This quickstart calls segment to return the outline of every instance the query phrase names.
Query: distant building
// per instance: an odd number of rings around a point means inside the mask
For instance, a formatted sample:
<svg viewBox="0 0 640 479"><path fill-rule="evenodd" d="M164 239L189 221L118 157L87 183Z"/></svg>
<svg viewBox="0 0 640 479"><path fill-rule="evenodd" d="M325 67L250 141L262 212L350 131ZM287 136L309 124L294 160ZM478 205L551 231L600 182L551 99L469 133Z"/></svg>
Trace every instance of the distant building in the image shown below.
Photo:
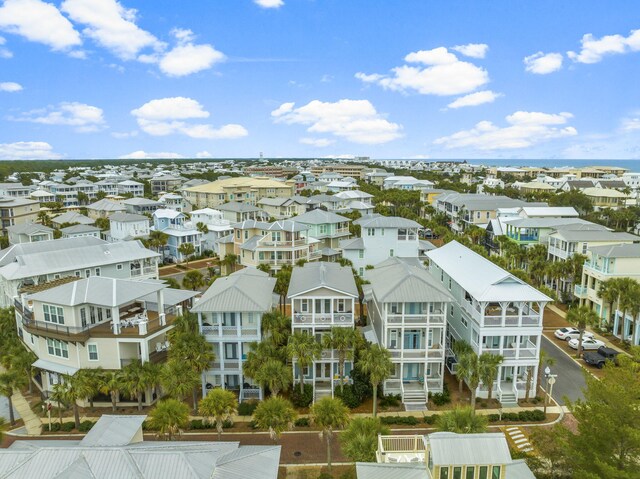
<svg viewBox="0 0 640 479"><path fill-rule="evenodd" d="M358 179L364 179L367 171L367 167L363 165L353 164L349 163L327 164L322 163L322 164L312 167L310 170L312 174L318 177L324 173L336 173L348 177L352 177Z"/></svg>
<svg viewBox="0 0 640 479"><path fill-rule="evenodd" d="M114 213L109 218L110 227L109 236L110 241L123 241L138 238L148 238L150 231L150 221L147 216L127 213Z"/></svg>
<svg viewBox="0 0 640 479"><path fill-rule="evenodd" d="M117 191L118 195L131 195L134 197L144 197L144 184L142 183L131 180L125 180L117 183Z"/></svg>
<svg viewBox="0 0 640 479"><path fill-rule="evenodd" d="M62 234L62 238L68 238L89 237L101 238L101 229L94 225L75 224L61 229L60 231Z"/></svg>
<svg viewBox="0 0 640 479"><path fill-rule="evenodd" d="M164 257L177 261L182 261L186 258L180 251L180 246L185 243L191 243L194 247L194 255L199 255L201 252L201 243L202 233L195 228L192 223L188 221L185 214L171 209L160 209L155 211L153 215L154 229L162 232L168 236L168 241L164 249Z"/></svg>
<svg viewBox="0 0 640 479"><path fill-rule="evenodd" d="M32 223L36 222L40 206L38 201L21 197L0 197L0 217L2 221L1 225L3 234L7 234L7 229L11 226Z"/></svg>
<svg viewBox="0 0 640 479"><path fill-rule="evenodd" d="M254 205L263 197L291 197L295 192L295 183L278 181L270 178L260 177L235 177L233 178L221 179L207 184L188 188L183 190L184 197L193 205L199 208L209 207L216 208L227 202L239 202Z"/></svg>
<svg viewBox="0 0 640 479"><path fill-rule="evenodd" d="M53 229L40 224L30 223L26 223L13 226L7 228L9 244L12 245L23 243L28 243L42 241L53 240Z"/></svg>

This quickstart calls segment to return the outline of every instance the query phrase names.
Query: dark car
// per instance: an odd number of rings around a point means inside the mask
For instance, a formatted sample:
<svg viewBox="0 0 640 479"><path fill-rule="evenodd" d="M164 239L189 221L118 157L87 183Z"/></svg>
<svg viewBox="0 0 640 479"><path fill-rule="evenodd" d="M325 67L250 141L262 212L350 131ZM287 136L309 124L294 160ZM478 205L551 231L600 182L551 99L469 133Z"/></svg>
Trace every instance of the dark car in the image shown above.
<svg viewBox="0 0 640 479"><path fill-rule="evenodd" d="M603 368L607 361L611 361L616 362L619 352L611 348L602 346L596 351L591 351L583 353L583 358L588 365L594 366L598 368Z"/></svg>

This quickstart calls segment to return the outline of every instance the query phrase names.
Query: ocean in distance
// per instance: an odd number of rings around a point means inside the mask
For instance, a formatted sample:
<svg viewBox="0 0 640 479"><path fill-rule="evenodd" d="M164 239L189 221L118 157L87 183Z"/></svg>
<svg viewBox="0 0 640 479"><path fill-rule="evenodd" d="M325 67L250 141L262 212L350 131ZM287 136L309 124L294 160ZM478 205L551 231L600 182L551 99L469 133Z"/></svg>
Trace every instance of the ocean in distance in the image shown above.
<svg viewBox="0 0 640 479"><path fill-rule="evenodd" d="M640 172L640 159L617 160L579 159L573 159L569 160L565 159L487 159L447 160L425 159L424 162L447 161L465 161L470 164L478 165L506 167L507 166L515 167L530 166L535 167L558 168L568 167L573 168L592 166L614 166L626 168L631 172Z"/></svg>

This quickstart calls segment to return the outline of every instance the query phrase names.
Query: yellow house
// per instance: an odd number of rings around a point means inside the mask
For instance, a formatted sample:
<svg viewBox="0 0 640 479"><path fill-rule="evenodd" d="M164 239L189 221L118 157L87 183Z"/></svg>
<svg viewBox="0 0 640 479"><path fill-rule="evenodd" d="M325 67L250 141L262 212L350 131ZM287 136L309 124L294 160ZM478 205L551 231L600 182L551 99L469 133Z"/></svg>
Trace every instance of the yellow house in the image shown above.
<svg viewBox="0 0 640 479"><path fill-rule="evenodd" d="M267 197L283 197L287 198L293 196L295 188L295 182L290 181L284 182L265 177L235 177L218 180L213 182L184 189L183 196L191 204L199 208L215 208L219 205L229 202L240 202L255 205L258 200Z"/></svg>
<svg viewBox="0 0 640 479"><path fill-rule="evenodd" d="M595 210L599 210L605 208L617 209L618 208L624 206L624 202L627 197L627 195L617 190L593 187L584 189L583 193L589 198L593 205Z"/></svg>

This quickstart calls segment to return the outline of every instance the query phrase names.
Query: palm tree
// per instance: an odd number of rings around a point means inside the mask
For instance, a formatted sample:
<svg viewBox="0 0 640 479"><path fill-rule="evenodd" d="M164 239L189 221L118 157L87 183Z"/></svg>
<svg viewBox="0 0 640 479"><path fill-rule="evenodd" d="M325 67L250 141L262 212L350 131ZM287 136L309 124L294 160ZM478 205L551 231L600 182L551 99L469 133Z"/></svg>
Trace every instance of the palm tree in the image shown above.
<svg viewBox="0 0 640 479"><path fill-rule="evenodd" d="M338 358L340 385L341 392L344 390L344 379L345 361L354 359L354 351L359 333L353 329L345 327L332 327L328 334L323 335L323 349L331 349L336 351Z"/></svg>
<svg viewBox="0 0 640 479"><path fill-rule="evenodd" d="M279 392L286 389L291 384L291 369L278 359L271 358L266 361L258 370L254 379L263 387L268 387L272 396L277 396Z"/></svg>
<svg viewBox="0 0 640 479"><path fill-rule="evenodd" d="M322 429L321 435L326 440L327 450L327 462L330 477L332 472L331 451L331 445L335 429L340 429L345 427L349 421L349 409L339 398L325 397L314 403L310 410L310 416L312 423Z"/></svg>
<svg viewBox="0 0 640 479"><path fill-rule="evenodd" d="M255 380L262 365L269 359L280 359L279 355L280 350L269 341L262 341L260 342L253 342L249 343L249 349L246 360L243 363L243 371L244 375Z"/></svg>
<svg viewBox="0 0 640 479"><path fill-rule="evenodd" d="M275 309L263 314L261 321L261 327L263 336L267 336L269 340L274 346L278 347L286 345L291 331L291 318L280 311Z"/></svg>
<svg viewBox="0 0 640 479"><path fill-rule="evenodd" d="M619 336L624 340L626 340L626 333L624 329L627 313L630 313L633 319L634 326L637 326L637 318L640 307L639 303L640 299L640 284L631 278L618 278L619 283L620 295L618 306L618 310L622 310L622 315L619 323L622 328L622 332ZM637 338L637 328L634 328L634 332L631 341L634 345Z"/></svg>
<svg viewBox="0 0 640 479"><path fill-rule="evenodd" d="M268 274L272 273L271 272L271 266L265 263L262 263L257 266L257 269Z"/></svg>
<svg viewBox="0 0 640 479"><path fill-rule="evenodd" d="M367 417L357 417L352 419L346 429L340 434L339 438L343 454L349 458L352 462L376 462L376 452L378 445L378 435L386 435L390 434L389 428L383 425L379 418Z"/></svg>
<svg viewBox="0 0 640 479"><path fill-rule="evenodd" d="M151 389L158 382L157 373L157 368L149 362L141 363L139 359L125 366L122 370L122 388L132 399L136 397L138 405L138 410L142 411L142 404L143 394Z"/></svg>
<svg viewBox="0 0 640 479"><path fill-rule="evenodd" d="M544 349L540 349L539 358L538 371L537 386L542 387L543 372L545 368L553 366L556 362L555 358L551 357Z"/></svg>
<svg viewBox="0 0 640 479"><path fill-rule="evenodd" d="M115 412L118 398L120 391L122 388L122 376L120 371L108 371L103 373L102 377L100 379L100 391L104 394L109 394L111 399L112 407L112 411Z"/></svg>
<svg viewBox="0 0 640 479"><path fill-rule="evenodd" d="M600 327L603 327L604 323L611 324L611 314L613 310L613 305L618 297L618 291L617 291L615 279L609 279L609 280L601 282L599 288L597 292L598 297L608 304L607 317L605 317L604 308L601 308L601 312L602 314L600 323Z"/></svg>
<svg viewBox="0 0 640 479"><path fill-rule="evenodd" d="M464 355L468 353L473 352L473 349L469 343L463 340L457 340L453 343L452 348L454 354L458 361L455 374L459 382L459 393L462 394L463 383L467 373L460 365L460 358Z"/></svg>
<svg viewBox="0 0 640 479"><path fill-rule="evenodd" d="M224 421L230 421L233 414L237 414L237 407L238 403L235 395L233 392L219 388L215 388L210 390L205 398L200 401L199 408L199 413L210 423L215 423L218 434L218 439L220 442L223 429Z"/></svg>
<svg viewBox="0 0 640 479"><path fill-rule="evenodd" d="M189 270L185 275L182 282L183 289L188 289L194 291L206 285L203 274L197 270Z"/></svg>
<svg viewBox="0 0 640 479"><path fill-rule="evenodd" d="M286 295L288 291L292 273L292 266L284 264L281 268L275 275L276 279L276 284L274 290L276 293L280 295L280 304L281 310L284 314L285 308L285 301Z"/></svg>
<svg viewBox="0 0 640 479"><path fill-rule="evenodd" d="M196 225L196 229L204 235L208 233L209 231L209 230L206 224L202 222L198 222Z"/></svg>
<svg viewBox="0 0 640 479"><path fill-rule="evenodd" d="M49 396L49 401L55 402L59 405L57 406L60 426L63 422L63 418L62 414L63 406L64 406L66 410L65 400L66 402L66 386L61 382L59 382L54 385L51 393Z"/></svg>
<svg viewBox="0 0 640 479"><path fill-rule="evenodd" d="M312 365L315 361L321 357L322 347L311 334L300 332L296 332L289 338L289 342L287 348L289 358L297 363L299 370L300 392L304 394L304 369Z"/></svg>
<svg viewBox="0 0 640 479"><path fill-rule="evenodd" d="M582 306L577 308L570 308L567 314L566 319L576 327L579 331L578 346L576 357L580 359L582 352L582 346L584 333L587 326L597 324L599 320L598 315L593 310L586 306Z"/></svg>
<svg viewBox="0 0 640 479"><path fill-rule="evenodd" d="M272 440L277 441L283 431L291 429L296 418L297 414L292 404L288 400L278 397L271 397L257 405L253 415L253 420L258 427L268 430Z"/></svg>
<svg viewBox="0 0 640 479"><path fill-rule="evenodd" d="M67 375L62 375L62 380L60 384L59 398L63 403L71 405L74 413L74 425L76 429L79 429L80 423L79 409L77 403L78 399L83 399L83 392L76 388L75 377Z"/></svg>
<svg viewBox="0 0 640 479"><path fill-rule="evenodd" d="M33 378L36 372L36 368L32 367L37 358L35 354L30 350L25 349L25 348L21 346L16 348L11 354L11 368L23 372L28 380L28 388L29 394L33 394Z"/></svg>
<svg viewBox="0 0 640 479"><path fill-rule="evenodd" d="M0 443L1 443L4 437L4 431L6 428L6 423L4 418L2 417L0 417Z"/></svg>
<svg viewBox="0 0 640 479"><path fill-rule="evenodd" d="M482 384L488 389L488 401L492 400L493 385L498 373L500 365L504 360L503 356L490 353L487 352L480 355L479 359L480 371L480 377Z"/></svg>
<svg viewBox="0 0 640 479"><path fill-rule="evenodd" d="M457 407L452 410L444 412L437 417L436 422L436 427L439 431L448 432L452 432L460 434L469 434L486 432L488 423L488 417L484 415L476 415L473 407Z"/></svg>
<svg viewBox="0 0 640 479"><path fill-rule="evenodd" d="M481 367L479 357L475 352L470 352L460 357L456 367L464 372L464 378L471 392L471 406L475 411L477 389L481 381Z"/></svg>
<svg viewBox="0 0 640 479"><path fill-rule="evenodd" d="M158 431L158 436L170 440L174 437L181 435L184 428L188 425L189 419L189 409L187 405L182 402L175 399L167 399L159 402L157 406L149 413L149 425Z"/></svg>
<svg viewBox="0 0 640 479"><path fill-rule="evenodd" d="M161 231L155 230L151 230L149 236L149 245L154 248L155 248L158 253L160 253L168 243L169 236Z"/></svg>
<svg viewBox="0 0 640 479"><path fill-rule="evenodd" d="M104 373L102 368L97 368L93 369L80 369L74 376L75 388L78 390L79 398L88 400L92 409L94 406L94 396L100 392L100 378Z"/></svg>
<svg viewBox="0 0 640 479"><path fill-rule="evenodd" d="M191 243L187 242L183 242L178 248L178 252L183 256L186 258L186 264L188 268L190 258L195 252L195 246Z"/></svg>
<svg viewBox="0 0 640 479"><path fill-rule="evenodd" d="M15 389L19 389L26 386L26 377L18 371L13 370L9 370L0 374L0 395L1 395L7 398L8 404L10 424L15 426L15 419L13 409L12 396Z"/></svg>
<svg viewBox="0 0 640 479"><path fill-rule="evenodd" d="M177 359L170 359L163 367L160 374L160 383L164 392L180 401L184 401L189 394L193 394L193 410L197 411L197 395L196 388L200 385L201 379L200 375L188 362Z"/></svg>
<svg viewBox="0 0 640 479"><path fill-rule="evenodd" d="M361 351L357 366L364 374L367 374L372 385L373 397L373 417L376 417L377 411L377 393L378 385L390 376L393 370L393 364L391 360L391 353L387 350L379 345L375 344Z"/></svg>
<svg viewBox="0 0 640 479"><path fill-rule="evenodd" d="M237 255L233 254L225 254L224 258L220 260L221 265L225 267L225 272L226 270L227 275L233 273L231 272L235 272L235 267L237 263L238 257ZM230 269L231 271L228 270Z"/></svg>

